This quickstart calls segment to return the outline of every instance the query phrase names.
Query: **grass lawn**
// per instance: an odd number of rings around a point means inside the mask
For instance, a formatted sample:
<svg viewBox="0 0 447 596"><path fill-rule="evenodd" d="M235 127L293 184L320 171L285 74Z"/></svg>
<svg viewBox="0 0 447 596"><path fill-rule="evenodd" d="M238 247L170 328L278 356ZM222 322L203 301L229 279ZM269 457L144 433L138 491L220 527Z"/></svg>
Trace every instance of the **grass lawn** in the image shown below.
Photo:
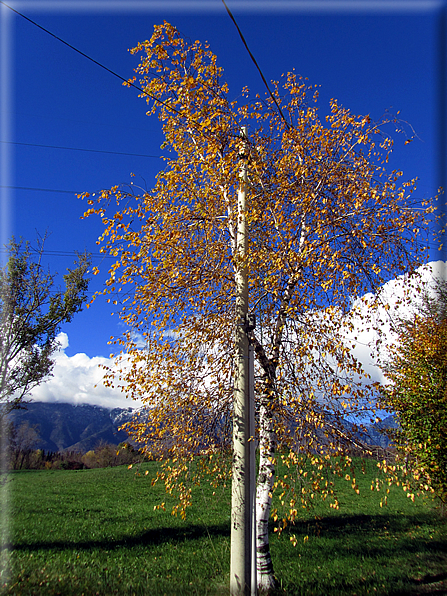
<svg viewBox="0 0 447 596"><path fill-rule="evenodd" d="M13 472L9 474L9 578L2 577L3 594L80 596L85 595L203 595L226 594L229 579L230 487L211 493L215 489L196 487L194 504L185 521L170 515L168 499L162 486L151 487L150 476L157 464L144 465L150 475L138 477L126 467L72 471L61 470ZM340 510L336 511L319 502L311 512L303 510L302 519L290 530L298 537L297 547L292 547L287 529L279 540L272 532L271 549L276 573L281 585L279 595L394 594L447 594L447 518L442 518L429 499L417 499L413 504L400 489L393 490L386 508L379 508L380 495L370 492L371 476L375 471L372 467L366 477L359 478L360 496L355 494L348 483L340 481ZM166 501L166 512L153 508L162 501Z"/></svg>

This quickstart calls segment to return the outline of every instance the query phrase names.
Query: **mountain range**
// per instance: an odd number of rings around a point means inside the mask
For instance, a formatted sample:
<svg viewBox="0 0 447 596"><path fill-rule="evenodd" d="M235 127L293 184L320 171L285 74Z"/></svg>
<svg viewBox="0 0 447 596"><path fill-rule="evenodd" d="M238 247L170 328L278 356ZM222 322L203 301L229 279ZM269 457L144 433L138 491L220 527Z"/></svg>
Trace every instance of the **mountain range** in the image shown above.
<svg viewBox="0 0 447 596"><path fill-rule="evenodd" d="M42 449L46 451L72 451L85 452L95 448L100 443L107 443L115 445L127 440L128 436L126 432L118 430L121 425L130 420L135 411L131 408L117 408L111 409L95 405L81 404L34 402L28 402L25 409L14 410L8 415L17 428L26 422L31 427L35 427L39 435L33 446L34 449Z"/></svg>
<svg viewBox="0 0 447 596"><path fill-rule="evenodd" d="M36 429L39 435L33 446L34 449L42 449L46 451L72 451L85 452L95 448L101 443L106 443L116 445L129 439L127 433L118 427L131 420L138 410L131 408L108 408L96 405L82 404L35 402L28 402L25 409L14 410L10 414L10 418L18 428L24 423ZM397 428L397 423L392 415L377 424L369 425L366 434L357 434L365 444L386 447L390 444L387 436L380 431L384 429ZM352 425L346 422L347 429Z"/></svg>

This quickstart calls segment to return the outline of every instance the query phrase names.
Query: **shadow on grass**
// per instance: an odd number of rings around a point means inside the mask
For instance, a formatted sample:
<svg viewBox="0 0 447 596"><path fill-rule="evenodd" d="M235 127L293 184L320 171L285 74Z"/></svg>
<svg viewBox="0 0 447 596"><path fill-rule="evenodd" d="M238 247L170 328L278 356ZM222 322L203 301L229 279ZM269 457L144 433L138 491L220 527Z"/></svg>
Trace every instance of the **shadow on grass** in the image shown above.
<svg viewBox="0 0 447 596"><path fill-rule="evenodd" d="M373 555L376 550L378 554L383 554L383 550L387 542L398 542L400 551L403 547L407 553L413 553L418 552L420 544L424 544L427 548L447 553L447 542L427 540L420 536L415 536L416 531L425 526L430 528L436 521L432 513L412 515L406 515L388 514L370 515L365 514L328 516L294 523L291 531L297 535L323 537L329 540L344 540L343 545L349 548L352 554L352 549L359 549L358 554L364 554L368 548L368 554ZM375 545L380 540L380 551Z"/></svg>
<svg viewBox="0 0 447 596"><path fill-rule="evenodd" d="M371 593L397 596L427 594L447 594L447 542L444 537L430 538L431 529L436 523L436 517L429 513L420 513L414 516L384 513L376 515L363 514L330 516L296 522L291 526L291 533L295 534L300 544L307 535L309 539L307 546L287 553L289 563L301 570L277 593L283 595L315 595L364 594Z"/></svg>
<svg viewBox="0 0 447 596"><path fill-rule="evenodd" d="M71 541L42 541L30 543L11 543L6 547L10 550L17 551L60 550L87 550L102 549L113 550L121 548L127 548L156 546L166 543L183 543L187 541L199 540L203 538L216 538L220 536L230 537L230 523L225 524L208 526L200 525L186 525L182 527L162 527L158 529L153 529L143 532L136 536L129 536L116 540Z"/></svg>

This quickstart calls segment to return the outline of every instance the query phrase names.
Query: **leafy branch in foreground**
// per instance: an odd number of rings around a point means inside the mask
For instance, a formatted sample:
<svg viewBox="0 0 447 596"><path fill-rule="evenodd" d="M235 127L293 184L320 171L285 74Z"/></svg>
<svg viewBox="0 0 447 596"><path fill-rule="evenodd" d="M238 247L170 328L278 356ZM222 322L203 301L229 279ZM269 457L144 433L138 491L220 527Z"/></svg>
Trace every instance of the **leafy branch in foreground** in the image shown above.
<svg viewBox="0 0 447 596"><path fill-rule="evenodd" d="M412 316L400 320L397 341L390 349L389 360L384 370L389 383L383 387L383 404L396 414L400 427L395 437L402 469L405 475L405 487L409 495L414 498L413 490L433 490L444 504L447 503L447 281L438 278L432 292L426 290L421 306Z"/></svg>
<svg viewBox="0 0 447 596"><path fill-rule="evenodd" d="M393 143L384 130L396 121L389 117L374 123L369 116L355 116L332 99L328 116L321 121L317 107L318 92L292 72L274 84L274 97L250 99L245 88L240 105L228 98L229 92L216 58L206 45L186 42L172 25L155 26L153 37L131 51L143 53L137 71L149 108L148 115L159 115L170 155L152 190L122 185L101 192L98 198L85 194L89 207L85 215L99 214L104 224L100 251L116 256L103 294L120 303L120 316L130 331L118 340L123 350L105 381L119 384L127 396L142 399L147 411L128 429L150 457L168 456L158 477L179 497L179 511L183 516L191 498L191 484L204 480L200 470L211 472L211 482L229 477L222 449L231 448L235 337L235 275L246 266L249 273L249 304L258 316L259 326L249 334L255 353L255 387L259 465L256 496L258 584L266 590L276 585L267 537L273 488L283 486L291 493L288 510L279 527L294 519L309 501L299 495L319 494L333 499L333 483L324 473L333 460L358 440L343 422L347 416L359 421L374 411L377 386L368 380L345 338L352 327L348 314L353 300L401 273L412 274L425 257L425 242L420 236L433 209L429 201L417 210L411 199L415 180L398 184L401 172L387 173L386 164ZM249 229L247 258L241 259L236 249L241 159L246 163L249 189L245 214ZM275 459L278 448L286 452L299 480L294 484L275 479ZM306 475L298 460L313 462L315 474ZM190 463L199 452L208 463L201 468ZM288 126L278 114L276 102L290 121ZM241 145L241 126L248 126L248 136ZM353 461L348 457L340 463L340 472Z"/></svg>
<svg viewBox="0 0 447 596"><path fill-rule="evenodd" d="M64 276L65 290L54 290L54 275L45 271L41 263L45 238L40 242L36 252L32 251L29 243L17 242L13 238L7 247L8 257L6 265L0 269L0 412L2 416L15 408L20 408L24 398L50 374L54 363L51 357L59 346L56 337L63 323L70 322L75 314L80 311L87 298L88 281L86 276L89 265L89 258L87 254L79 255L74 269L70 269Z"/></svg>

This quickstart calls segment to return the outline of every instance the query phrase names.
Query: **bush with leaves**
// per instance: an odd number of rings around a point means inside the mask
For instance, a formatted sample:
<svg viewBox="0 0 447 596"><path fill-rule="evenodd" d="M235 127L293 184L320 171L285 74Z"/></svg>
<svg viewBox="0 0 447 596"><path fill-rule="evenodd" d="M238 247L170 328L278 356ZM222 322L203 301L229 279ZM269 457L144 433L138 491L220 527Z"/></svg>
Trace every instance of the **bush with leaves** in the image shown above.
<svg viewBox="0 0 447 596"><path fill-rule="evenodd" d="M87 468L100 468L117 466L122 465L128 465L139 462L142 458L138 451L136 451L132 445L126 442L122 442L117 446L101 442L100 442L94 450L90 450L82 456L82 461Z"/></svg>
<svg viewBox="0 0 447 596"><path fill-rule="evenodd" d="M432 489L443 503L447 503L447 281L437 280L434 296L426 293L421 306L413 316L400 321L398 341L391 349L390 358L384 372L389 382L383 389L384 405L396 414L401 428L395 433L395 439L400 455L400 459L404 461L409 485L418 489Z"/></svg>

